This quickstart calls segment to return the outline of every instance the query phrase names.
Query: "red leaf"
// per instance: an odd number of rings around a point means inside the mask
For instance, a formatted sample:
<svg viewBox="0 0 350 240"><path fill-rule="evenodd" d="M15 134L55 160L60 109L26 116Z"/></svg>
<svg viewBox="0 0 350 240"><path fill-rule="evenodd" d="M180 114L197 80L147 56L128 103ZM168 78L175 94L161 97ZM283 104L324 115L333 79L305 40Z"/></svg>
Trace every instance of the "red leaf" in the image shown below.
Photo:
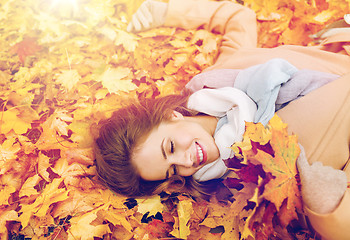
<svg viewBox="0 0 350 240"><path fill-rule="evenodd" d="M255 214L251 222L251 228L256 234L255 239L258 240L264 240L269 239L269 235L270 236L274 233L273 220L274 217L276 213L276 209L274 205L267 202L264 204L260 205L257 209Z"/></svg>
<svg viewBox="0 0 350 240"><path fill-rule="evenodd" d="M11 48L11 52L15 52L19 57L20 60L22 64L24 64L26 57L29 56L34 55L37 51L41 50L41 46L38 45L36 41L36 38L31 38L27 37L29 38L24 38L23 41L20 42L16 44Z"/></svg>
<svg viewBox="0 0 350 240"><path fill-rule="evenodd" d="M233 188L239 191L244 188L244 185L240 183L243 181L240 179L227 177L227 178L223 180L223 183L229 188Z"/></svg>
<svg viewBox="0 0 350 240"><path fill-rule="evenodd" d="M263 170L261 165L256 165L249 163L248 165L242 168L238 171L236 171L236 173L239 177L242 180L246 182L251 182L257 184L258 184L258 178L259 174L262 178L265 178L266 175L264 171Z"/></svg>
<svg viewBox="0 0 350 240"><path fill-rule="evenodd" d="M261 150L267 153L273 157L274 157L275 153L275 152L272 147L269 141L267 144L263 145L262 145L258 142L251 141L252 149L255 155L256 153L257 155L257 149Z"/></svg>
<svg viewBox="0 0 350 240"><path fill-rule="evenodd" d="M146 229L148 233L154 237L159 238L164 238L168 236L168 234L172 229L172 228L169 224L157 219L153 219L152 221L148 223Z"/></svg>
<svg viewBox="0 0 350 240"><path fill-rule="evenodd" d="M247 165L241 163L243 160L243 158L238 157L235 155L234 157L226 159L223 159L224 162L227 168L241 169L243 167Z"/></svg>

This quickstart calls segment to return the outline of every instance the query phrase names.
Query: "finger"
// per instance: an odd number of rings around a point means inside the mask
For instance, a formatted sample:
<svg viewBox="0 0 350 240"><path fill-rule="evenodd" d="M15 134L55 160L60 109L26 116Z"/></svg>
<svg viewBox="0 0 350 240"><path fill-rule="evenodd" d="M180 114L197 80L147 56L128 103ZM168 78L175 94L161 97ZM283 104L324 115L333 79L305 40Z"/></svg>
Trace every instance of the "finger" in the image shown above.
<svg viewBox="0 0 350 240"><path fill-rule="evenodd" d="M150 2L146 2L146 4L142 4L140 7L140 9L145 17L145 18L149 19L153 19L153 15L151 13L150 9L151 5Z"/></svg>
<svg viewBox="0 0 350 240"><path fill-rule="evenodd" d="M147 19L145 15L144 14L143 9L146 7L142 7L146 5L144 5L142 6L140 8L135 14L139 20L139 22L143 25L144 29L146 29L150 28L150 21L151 23L153 19L151 15L151 18ZM146 10L147 12L147 7Z"/></svg>
<svg viewBox="0 0 350 240"><path fill-rule="evenodd" d="M133 28L133 26L132 22L129 22L129 23L126 29L128 32L132 32Z"/></svg>
<svg viewBox="0 0 350 240"><path fill-rule="evenodd" d="M140 31L142 27L140 22L135 13L132 17L132 24L135 31Z"/></svg>
<svg viewBox="0 0 350 240"><path fill-rule="evenodd" d="M301 152L300 150L300 152L299 156L297 160L297 166L300 173L301 171L301 174L306 171L310 168L310 166L307 160L304 148L299 144Z"/></svg>
<svg viewBox="0 0 350 240"><path fill-rule="evenodd" d="M312 163L311 167L316 168L327 168L327 169L331 167L325 166L324 167L322 162L317 162L319 161Z"/></svg>

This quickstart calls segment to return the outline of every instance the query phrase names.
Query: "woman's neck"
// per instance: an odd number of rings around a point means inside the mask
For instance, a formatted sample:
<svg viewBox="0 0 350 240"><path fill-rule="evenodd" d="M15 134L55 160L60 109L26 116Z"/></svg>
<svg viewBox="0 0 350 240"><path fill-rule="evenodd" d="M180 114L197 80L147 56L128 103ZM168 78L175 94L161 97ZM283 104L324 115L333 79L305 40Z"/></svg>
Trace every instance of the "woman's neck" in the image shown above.
<svg viewBox="0 0 350 240"><path fill-rule="evenodd" d="M215 132L218 120L216 117L207 115L195 115L197 116L192 116L186 117L184 118L188 118L192 121L196 122L202 126L205 130L213 136Z"/></svg>

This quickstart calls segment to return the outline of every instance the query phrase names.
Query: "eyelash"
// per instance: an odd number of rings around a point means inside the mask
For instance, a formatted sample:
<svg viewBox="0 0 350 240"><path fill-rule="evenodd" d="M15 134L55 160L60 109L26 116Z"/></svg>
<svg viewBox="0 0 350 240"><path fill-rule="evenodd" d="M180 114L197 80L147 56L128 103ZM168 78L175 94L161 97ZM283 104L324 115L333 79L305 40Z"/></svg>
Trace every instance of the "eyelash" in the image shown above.
<svg viewBox="0 0 350 240"><path fill-rule="evenodd" d="M175 165L173 165L173 175L177 175L177 170Z"/></svg>
<svg viewBox="0 0 350 240"><path fill-rule="evenodd" d="M170 153L174 153L174 142L172 141L170 141Z"/></svg>
<svg viewBox="0 0 350 240"><path fill-rule="evenodd" d="M170 141L170 153L174 153L174 146L175 148L174 144L175 145L173 141ZM173 175L177 175L177 170L175 165L172 165L173 171Z"/></svg>

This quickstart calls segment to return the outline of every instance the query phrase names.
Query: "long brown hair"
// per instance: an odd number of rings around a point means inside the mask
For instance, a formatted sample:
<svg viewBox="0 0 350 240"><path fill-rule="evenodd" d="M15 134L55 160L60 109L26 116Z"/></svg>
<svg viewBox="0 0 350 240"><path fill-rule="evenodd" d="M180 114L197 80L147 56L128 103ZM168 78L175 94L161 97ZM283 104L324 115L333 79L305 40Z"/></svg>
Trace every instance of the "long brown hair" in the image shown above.
<svg viewBox="0 0 350 240"><path fill-rule="evenodd" d="M185 108L190 92L186 91L178 95L170 95L154 99L143 99L140 101L131 103L129 106L121 108L114 113L112 117L99 123L100 126L99 135L95 142L97 173L102 180L109 188L117 193L130 197L145 196L159 193L166 190L173 191L185 192L195 196L203 196L213 189L197 182L191 177L174 176L166 180L158 181L146 181L141 178L131 160L131 155L136 146L140 144L140 140L146 138L153 128L157 127L161 122L170 120L172 111L175 110L186 116L192 116L198 113Z"/></svg>

